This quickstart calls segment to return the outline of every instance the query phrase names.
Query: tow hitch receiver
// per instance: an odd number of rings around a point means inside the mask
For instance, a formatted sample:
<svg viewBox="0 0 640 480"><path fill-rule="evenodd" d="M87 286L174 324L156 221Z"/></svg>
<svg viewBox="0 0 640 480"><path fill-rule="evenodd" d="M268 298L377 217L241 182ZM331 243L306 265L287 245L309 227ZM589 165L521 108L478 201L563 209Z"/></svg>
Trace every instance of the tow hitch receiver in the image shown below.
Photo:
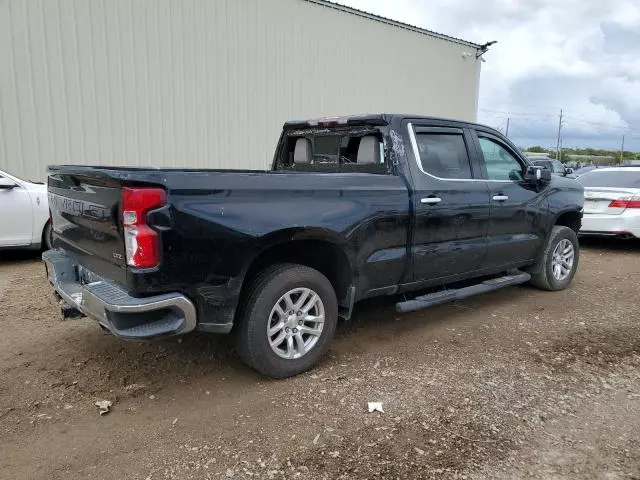
<svg viewBox="0 0 640 480"><path fill-rule="evenodd" d="M62 319L72 319L85 317L85 315L76 308L70 304L65 300L61 298L59 301Z"/></svg>

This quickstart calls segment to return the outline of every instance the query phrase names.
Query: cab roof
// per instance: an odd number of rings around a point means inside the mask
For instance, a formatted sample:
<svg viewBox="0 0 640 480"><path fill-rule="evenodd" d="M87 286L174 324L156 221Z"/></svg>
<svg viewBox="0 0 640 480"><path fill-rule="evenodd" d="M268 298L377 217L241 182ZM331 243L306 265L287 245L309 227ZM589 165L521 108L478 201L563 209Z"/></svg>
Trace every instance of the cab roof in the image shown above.
<svg viewBox="0 0 640 480"><path fill-rule="evenodd" d="M448 118L410 114L390 114L369 114L329 117L324 117L302 120L294 120L285 122L283 126L283 130L306 128L352 126L385 126L395 119L430 120L428 121L448 122L463 125L475 126L487 128L487 126L466 121Z"/></svg>

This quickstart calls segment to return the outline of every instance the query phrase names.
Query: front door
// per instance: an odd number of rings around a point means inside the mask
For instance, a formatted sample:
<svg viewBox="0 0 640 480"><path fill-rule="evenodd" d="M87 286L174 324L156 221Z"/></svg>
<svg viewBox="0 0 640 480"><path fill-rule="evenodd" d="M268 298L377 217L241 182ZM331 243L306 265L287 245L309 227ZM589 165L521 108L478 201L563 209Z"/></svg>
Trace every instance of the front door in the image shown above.
<svg viewBox="0 0 640 480"><path fill-rule="evenodd" d="M413 152L418 168L413 176L415 190L413 197L414 218L412 243L413 275L414 283L436 284L441 280L462 276L471 276L473 272L481 268L486 254L486 238L489 220L489 195L486 182L478 177L480 173L472 161L472 138L469 130L458 128L430 127L410 124L409 128Z"/></svg>
<svg viewBox="0 0 640 480"><path fill-rule="evenodd" d="M548 201L543 187L525 182L523 177L526 165L513 148L498 136L478 130L477 140L482 156L482 167L486 176L491 198L491 216L489 224L486 263L487 268L516 266L514 264L523 264L535 259L545 237L545 221Z"/></svg>

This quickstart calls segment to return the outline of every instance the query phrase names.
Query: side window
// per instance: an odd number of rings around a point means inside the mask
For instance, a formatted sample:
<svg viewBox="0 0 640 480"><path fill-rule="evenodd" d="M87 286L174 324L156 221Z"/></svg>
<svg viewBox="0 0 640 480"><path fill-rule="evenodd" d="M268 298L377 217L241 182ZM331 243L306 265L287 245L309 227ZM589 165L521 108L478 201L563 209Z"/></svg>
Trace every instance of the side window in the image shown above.
<svg viewBox="0 0 640 480"><path fill-rule="evenodd" d="M522 167L519 161L505 148L495 141L491 139L483 137L479 137L479 141L484 158L489 181L490 180L507 180L518 181L522 179Z"/></svg>
<svg viewBox="0 0 640 480"><path fill-rule="evenodd" d="M417 133L416 139L421 167L423 171L440 178L453 179L468 179L472 178L471 169L463 134Z"/></svg>

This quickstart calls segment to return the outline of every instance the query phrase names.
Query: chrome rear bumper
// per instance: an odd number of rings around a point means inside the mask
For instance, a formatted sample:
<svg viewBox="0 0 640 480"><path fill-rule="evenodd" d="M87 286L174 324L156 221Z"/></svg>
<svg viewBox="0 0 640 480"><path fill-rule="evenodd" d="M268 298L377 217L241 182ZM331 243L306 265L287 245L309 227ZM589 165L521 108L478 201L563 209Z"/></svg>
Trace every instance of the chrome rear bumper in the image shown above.
<svg viewBox="0 0 640 480"><path fill-rule="evenodd" d="M85 315L93 318L115 335L124 339L146 339L183 334L195 329L197 321L196 310L192 302L181 293L170 293L154 296L138 298L131 296L116 284L91 273L82 276L91 278L89 282L83 284L79 278L78 269L83 267L75 265L70 257L60 250L51 250L43 253L42 258L46 265L48 280L63 300Z"/></svg>

